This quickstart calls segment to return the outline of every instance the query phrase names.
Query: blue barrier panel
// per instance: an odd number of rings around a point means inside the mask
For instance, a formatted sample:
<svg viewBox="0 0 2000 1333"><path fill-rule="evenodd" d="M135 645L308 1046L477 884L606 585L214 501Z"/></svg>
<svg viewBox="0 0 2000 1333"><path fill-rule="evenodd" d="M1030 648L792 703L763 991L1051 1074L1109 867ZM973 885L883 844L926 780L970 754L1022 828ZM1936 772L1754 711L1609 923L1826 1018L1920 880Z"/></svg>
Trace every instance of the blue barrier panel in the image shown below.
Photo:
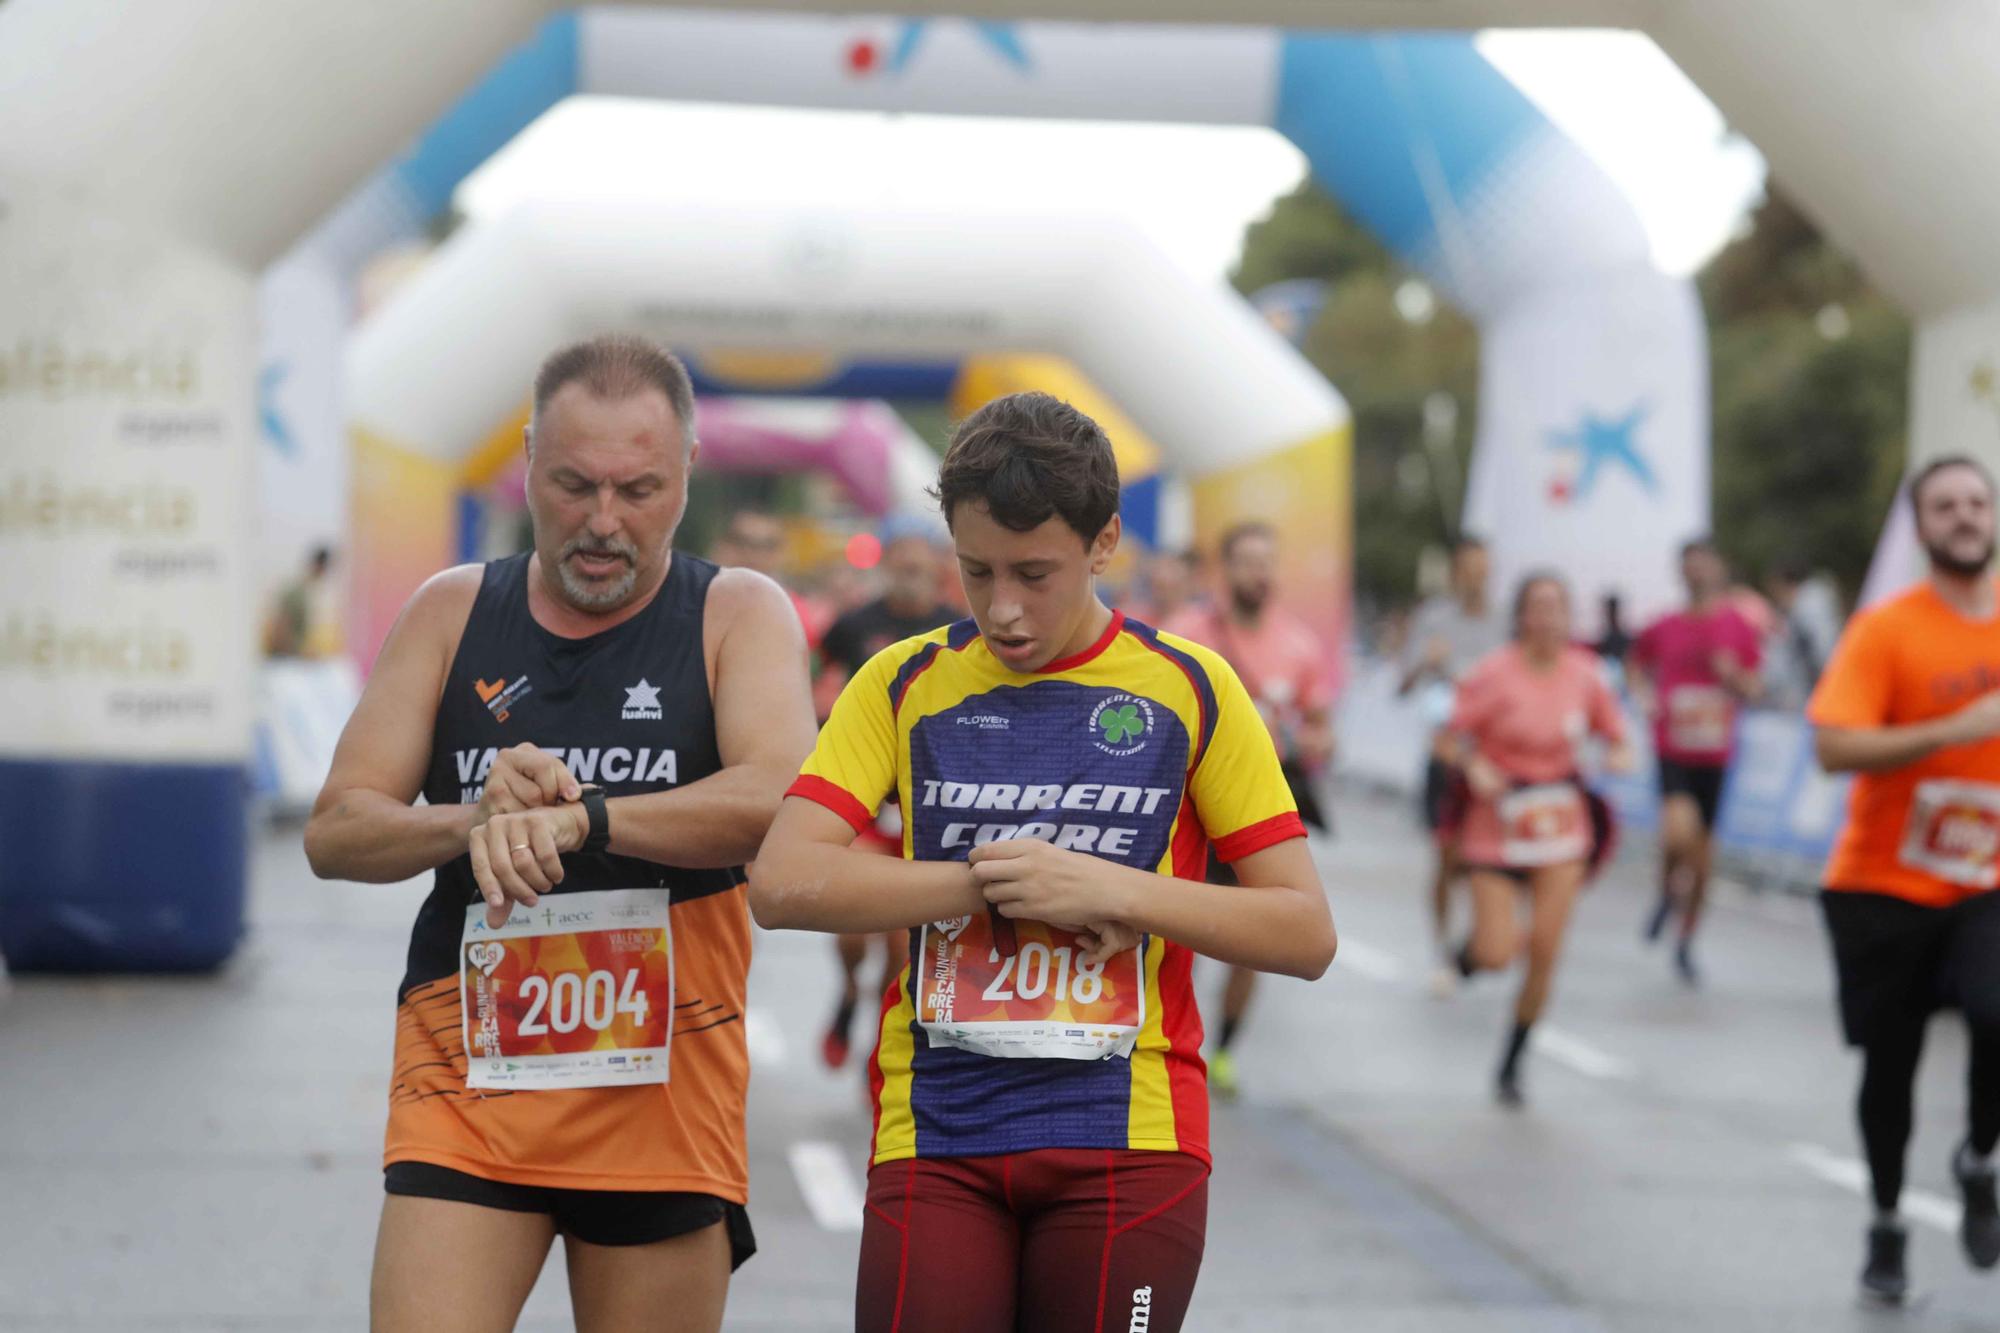
<svg viewBox="0 0 2000 1333"><path fill-rule="evenodd" d="M1783 852L1792 849L1785 818L1799 778L1806 731L1798 718L1788 715L1750 711L1743 716L1738 729L1737 750L1726 781L1716 831L1719 842L1732 849L1750 852Z"/></svg>
<svg viewBox="0 0 2000 1333"><path fill-rule="evenodd" d="M0 881L0 952L14 969L57 971L200 970L216 966L230 954L243 933L248 848L247 769L242 765L210 765L0 760L0 855L8 869ZM162 847L178 850L172 858L161 856Z"/></svg>

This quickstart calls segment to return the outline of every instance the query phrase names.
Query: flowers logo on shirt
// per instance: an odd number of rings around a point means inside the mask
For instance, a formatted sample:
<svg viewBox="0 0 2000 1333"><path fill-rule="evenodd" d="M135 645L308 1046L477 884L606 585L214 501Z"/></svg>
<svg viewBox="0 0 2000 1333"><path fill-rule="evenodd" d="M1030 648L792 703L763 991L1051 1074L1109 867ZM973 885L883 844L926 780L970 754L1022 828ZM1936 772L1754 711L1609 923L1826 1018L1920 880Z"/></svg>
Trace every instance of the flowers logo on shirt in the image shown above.
<svg viewBox="0 0 2000 1333"><path fill-rule="evenodd" d="M1120 756L1134 754L1144 749L1153 726L1153 710L1150 701L1127 694L1118 694L1109 697L1096 706L1091 715L1092 742L1104 753Z"/></svg>

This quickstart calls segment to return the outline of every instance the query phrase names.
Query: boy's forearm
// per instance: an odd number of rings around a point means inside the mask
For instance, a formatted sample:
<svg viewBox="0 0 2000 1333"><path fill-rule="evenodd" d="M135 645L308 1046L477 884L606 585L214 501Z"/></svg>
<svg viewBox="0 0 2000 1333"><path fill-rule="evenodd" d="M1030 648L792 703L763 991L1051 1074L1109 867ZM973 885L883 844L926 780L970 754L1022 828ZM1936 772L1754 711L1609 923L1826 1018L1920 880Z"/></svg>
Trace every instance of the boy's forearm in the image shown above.
<svg viewBox="0 0 2000 1333"><path fill-rule="evenodd" d="M1311 978L1324 973L1329 952L1323 940L1329 930L1322 907L1311 902L1303 890L1286 887L1223 886L1109 865L1122 881L1113 900L1121 910L1114 918L1144 933L1159 935L1215 960L1260 971Z"/></svg>
<svg viewBox="0 0 2000 1333"><path fill-rule="evenodd" d="M987 904L973 885L968 866L959 862L918 862L827 844L814 844L808 848L791 848L774 856L768 847L751 868L751 902L756 921L767 929L794 929L856 934L903 930L929 922L984 912Z"/></svg>

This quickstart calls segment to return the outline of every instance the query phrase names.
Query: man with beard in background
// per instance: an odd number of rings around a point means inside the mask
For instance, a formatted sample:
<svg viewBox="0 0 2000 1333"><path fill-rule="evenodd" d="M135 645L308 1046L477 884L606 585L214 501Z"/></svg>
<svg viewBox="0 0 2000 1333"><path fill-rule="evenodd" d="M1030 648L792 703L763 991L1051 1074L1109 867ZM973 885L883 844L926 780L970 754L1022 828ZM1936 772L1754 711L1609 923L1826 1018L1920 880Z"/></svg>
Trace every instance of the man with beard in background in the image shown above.
<svg viewBox="0 0 2000 1333"><path fill-rule="evenodd" d="M2000 1137L2000 858L2000 592L1994 579L1994 485L1988 472L1967 456L1932 461L1912 478L1908 494L1931 569L1925 582L1856 615L1837 645L1807 709L1824 769L1855 774L1848 815L1827 867L1822 902L1836 962L1840 1014L1847 1042L1863 1053L1857 1117L1870 1172L1874 1207L1861 1283L1865 1295L1893 1304L1906 1294L1906 1234L1899 1212L1916 1077L1928 1020L1937 1009L1958 1009L1969 1028L1968 1126L1949 1163L1963 1199L1960 1241L1978 1270L2000 1264L2000 1223L1993 1152Z"/></svg>
<svg viewBox="0 0 2000 1333"><path fill-rule="evenodd" d="M1328 648L1303 620L1275 602L1278 561L1277 533L1268 523L1248 520L1224 533L1218 549L1224 593L1219 605L1191 607L1162 628L1217 650L1243 681L1271 733L1302 821L1310 828L1328 833L1330 826L1314 785L1334 752ZM1224 987L1221 1022L1210 1061L1210 1080L1219 1095L1233 1098L1240 1089L1231 1048L1247 1015L1258 977L1254 969L1231 967ZM1211 856L1211 882L1233 883L1228 865Z"/></svg>
<svg viewBox="0 0 2000 1333"><path fill-rule="evenodd" d="M822 669L815 686L816 707L822 723L847 681L881 650L956 621L960 614L937 597L943 566L941 551L924 526L907 523L889 525L884 532L880 569L885 584L882 596L841 616L828 630L820 645ZM907 932L892 931L876 934L839 934L834 938L843 976L836 1005L821 1044L822 1061L832 1070L845 1066L851 1051L851 1028L860 997L859 976L873 941L879 941L884 965L873 994L878 998L907 963ZM886 802L869 829L858 836L855 845L890 856L902 857L902 813L894 802Z"/></svg>

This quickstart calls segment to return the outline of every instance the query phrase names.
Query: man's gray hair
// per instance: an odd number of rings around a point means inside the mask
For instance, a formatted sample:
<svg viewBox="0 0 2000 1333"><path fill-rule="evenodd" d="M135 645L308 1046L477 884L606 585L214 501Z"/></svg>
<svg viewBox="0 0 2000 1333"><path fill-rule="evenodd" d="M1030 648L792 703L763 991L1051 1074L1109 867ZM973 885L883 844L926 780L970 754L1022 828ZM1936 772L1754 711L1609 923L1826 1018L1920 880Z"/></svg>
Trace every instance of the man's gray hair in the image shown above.
<svg viewBox="0 0 2000 1333"><path fill-rule="evenodd" d="M650 338L629 334L605 334L570 344L547 356L535 378L531 432L551 398L568 383L580 382L595 396L610 399L626 398L650 388L666 395L680 426L684 447L691 447L695 438L695 406L692 380L684 364L670 351Z"/></svg>

